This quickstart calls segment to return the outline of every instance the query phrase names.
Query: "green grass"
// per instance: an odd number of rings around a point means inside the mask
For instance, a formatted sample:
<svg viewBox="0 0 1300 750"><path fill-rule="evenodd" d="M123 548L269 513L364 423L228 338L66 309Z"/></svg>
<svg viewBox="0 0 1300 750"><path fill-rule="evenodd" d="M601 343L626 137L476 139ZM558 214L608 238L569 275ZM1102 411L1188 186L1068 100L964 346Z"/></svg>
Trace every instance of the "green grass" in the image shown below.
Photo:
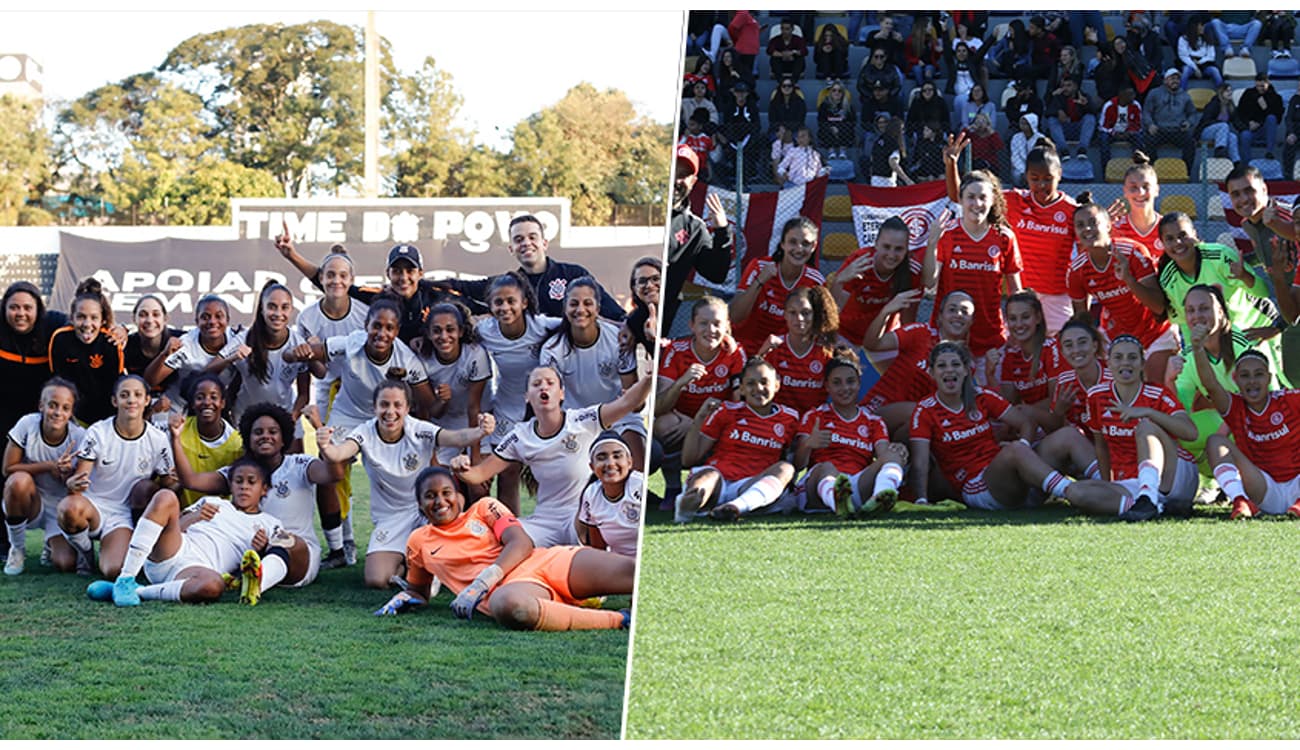
<svg viewBox="0 0 1300 750"><path fill-rule="evenodd" d="M323 572L314 584L302 590L273 589L255 609L239 605L236 592L209 606L146 602L139 608L121 609L85 598L86 579L39 566L40 532L28 534L28 570L20 577L0 576L0 636L6 665L0 672L0 738L251 738L406 739L512 737L545 738L616 738L620 729L627 649L627 634L616 630L563 633L510 632L478 616L470 623L454 619L446 591L428 607L391 619L371 615L391 594L362 587L362 566ZM362 546L369 536L368 483L357 468L356 538ZM614 597L606 606L627 606L628 597Z"/></svg>
<svg viewBox="0 0 1300 750"><path fill-rule="evenodd" d="M899 511L875 521L840 522L828 517L759 517L728 527L705 522L674 528L667 513L650 513L643 542L627 738L1275 738L1300 736L1300 717L1294 709L1295 675L1300 672L1300 598L1293 573L1300 568L1299 526L1275 519L1228 524L1223 508L1199 508L1193 520L1137 524L1083 517L1059 507L1005 514L932 509L902 504Z"/></svg>

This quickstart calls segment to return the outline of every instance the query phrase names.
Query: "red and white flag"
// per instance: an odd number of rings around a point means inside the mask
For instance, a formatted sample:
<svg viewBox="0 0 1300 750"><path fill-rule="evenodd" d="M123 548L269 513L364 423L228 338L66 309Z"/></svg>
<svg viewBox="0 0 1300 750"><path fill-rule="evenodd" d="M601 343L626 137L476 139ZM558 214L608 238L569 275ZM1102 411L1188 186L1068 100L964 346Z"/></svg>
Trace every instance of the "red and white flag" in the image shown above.
<svg viewBox="0 0 1300 750"><path fill-rule="evenodd" d="M1244 219L1233 210L1228 192L1224 183L1219 183L1219 195L1225 219L1230 226L1228 233L1232 236L1239 251L1244 255L1252 251L1252 244L1245 232L1240 228ZM1266 181L1270 199L1277 201L1280 216L1283 221L1290 221L1292 208L1300 196L1300 182L1286 181ZM1218 238L1202 237L1203 240L1219 242ZM1262 254L1256 257L1263 259Z"/></svg>
<svg viewBox="0 0 1300 750"><path fill-rule="evenodd" d="M932 181L909 186L889 187L875 187L859 184L848 184L848 188L851 200L854 231L859 247L873 247L880 227L889 217L898 216L908 225L910 232L909 250L915 251L925 246L932 224L949 203L946 185L944 181Z"/></svg>
<svg viewBox="0 0 1300 750"><path fill-rule="evenodd" d="M730 222L741 229L736 234L736 256L739 260L737 267L743 269L752 259L771 257L780 242L780 230L786 221L802 215L812 220L820 229L828 178L823 175L804 185L773 191L742 194L738 203L736 192L709 185L705 191L698 182L690 198L692 212L708 221L705 198L708 193L718 195ZM696 274L693 283L710 288L721 288ZM818 250L809 262L814 265L819 261L820 232Z"/></svg>

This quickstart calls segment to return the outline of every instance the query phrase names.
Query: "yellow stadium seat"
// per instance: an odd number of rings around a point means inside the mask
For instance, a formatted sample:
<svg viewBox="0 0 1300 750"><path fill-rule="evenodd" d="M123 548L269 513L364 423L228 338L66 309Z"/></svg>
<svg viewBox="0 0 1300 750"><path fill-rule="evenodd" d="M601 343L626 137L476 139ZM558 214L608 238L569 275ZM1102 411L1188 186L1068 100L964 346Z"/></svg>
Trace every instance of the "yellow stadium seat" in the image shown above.
<svg viewBox="0 0 1300 750"><path fill-rule="evenodd" d="M1198 219L1198 213L1195 201L1190 196L1184 195L1168 195L1161 200L1160 211L1163 215L1175 212L1181 212L1187 214L1191 219ZM1217 200L1217 196L1213 196L1210 200Z"/></svg>
<svg viewBox="0 0 1300 750"><path fill-rule="evenodd" d="M859 248L856 238L848 233L839 232L829 234L824 237L822 245L822 254L825 258L841 260L848 257Z"/></svg>
<svg viewBox="0 0 1300 750"><path fill-rule="evenodd" d="M698 299L710 293L708 290L698 285L691 281L687 281L682 288L680 298L693 300Z"/></svg>
<svg viewBox="0 0 1300 750"><path fill-rule="evenodd" d="M1188 182L1189 177L1186 165L1180 158L1164 157L1156 160L1154 166L1158 179L1163 183L1184 183Z"/></svg>
<svg viewBox="0 0 1300 750"><path fill-rule="evenodd" d="M1193 89L1189 89L1188 93L1198 111L1203 110L1207 103L1214 98L1215 94L1214 89L1208 88L1197 88Z"/></svg>
<svg viewBox="0 0 1300 750"><path fill-rule="evenodd" d="M1112 183L1121 183L1128 168L1133 165L1133 161L1131 157L1113 157L1106 163L1105 174L1105 181Z"/></svg>
<svg viewBox="0 0 1300 750"><path fill-rule="evenodd" d="M687 72L693 72L698 61L699 56L694 55L685 57L683 70Z"/></svg>
<svg viewBox="0 0 1300 750"><path fill-rule="evenodd" d="M1205 177L1207 181L1214 182L1223 182L1234 167L1233 162L1229 159L1222 157L1211 157L1205 160Z"/></svg>
<svg viewBox="0 0 1300 750"><path fill-rule="evenodd" d="M849 221L852 217L852 206L850 197L846 195L835 195L826 197L823 206L823 221Z"/></svg>
<svg viewBox="0 0 1300 750"><path fill-rule="evenodd" d="M815 35L811 41L814 44L820 41L827 24L821 24L816 29ZM847 27L843 24L837 23L829 24L835 27L841 36L847 40Z"/></svg>
<svg viewBox="0 0 1300 750"><path fill-rule="evenodd" d="M1230 57L1223 61L1222 70L1222 74L1225 79L1254 79L1257 73L1257 68L1253 58L1247 57Z"/></svg>
<svg viewBox="0 0 1300 750"><path fill-rule="evenodd" d="M823 102L829 94L830 88L829 86L822 89L818 94L815 106L819 109ZM852 92L850 88L844 85L844 100L847 105L852 106Z"/></svg>

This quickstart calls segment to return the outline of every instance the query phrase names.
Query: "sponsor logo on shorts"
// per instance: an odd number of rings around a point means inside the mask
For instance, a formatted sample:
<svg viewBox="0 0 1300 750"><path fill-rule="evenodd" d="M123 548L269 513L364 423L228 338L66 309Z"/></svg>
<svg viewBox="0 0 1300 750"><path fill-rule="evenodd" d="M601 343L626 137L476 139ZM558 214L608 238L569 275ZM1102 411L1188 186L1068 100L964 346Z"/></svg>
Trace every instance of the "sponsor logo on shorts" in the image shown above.
<svg viewBox="0 0 1300 750"><path fill-rule="evenodd" d="M388 536L388 531L381 529L377 530L375 535L378 542L383 542L387 540Z"/></svg>

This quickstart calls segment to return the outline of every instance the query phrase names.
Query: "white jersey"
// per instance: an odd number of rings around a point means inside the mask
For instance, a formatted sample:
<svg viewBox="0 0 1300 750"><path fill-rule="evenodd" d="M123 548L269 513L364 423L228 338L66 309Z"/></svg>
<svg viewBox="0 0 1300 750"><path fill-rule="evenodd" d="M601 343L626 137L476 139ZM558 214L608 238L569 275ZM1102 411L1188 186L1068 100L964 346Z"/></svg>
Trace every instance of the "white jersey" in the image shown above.
<svg viewBox="0 0 1300 750"><path fill-rule="evenodd" d="M24 458L23 463L57 462L69 449L76 450L84 441L85 429L70 419L67 428L64 440L57 445L51 445L44 439L41 429L42 416L39 412L22 416L8 434L9 441L22 450ZM68 494L65 483L56 472L42 472L32 477L43 500L57 502Z"/></svg>
<svg viewBox="0 0 1300 750"><path fill-rule="evenodd" d="M220 509L210 520L200 520L190 525L184 532L189 547L187 551L197 554L207 562L209 568L218 572L232 572L238 571L244 552L252 547L251 543L258 530L262 530L270 539L283 525L278 518L264 511L251 514L239 510L228 500L216 497L203 497L186 510L196 512L205 505L214 505Z"/></svg>
<svg viewBox="0 0 1300 750"><path fill-rule="evenodd" d="M591 473L588 456L591 445L602 429L598 406L564 410L564 423L556 434L548 438L538 436L536 418L516 425L510 434L493 451L503 459L517 462L529 468L538 485L536 507L533 515L522 521L538 547L577 543L573 523L582 490Z"/></svg>
<svg viewBox="0 0 1300 750"><path fill-rule="evenodd" d="M623 371L635 372L636 366L635 359L623 356L619 350L619 325L603 319L598 319L598 338L592 345L585 347L572 346L558 332L545 342L540 354L539 365L553 367L560 376L565 392L565 406L572 408L578 408L606 403L617 399L623 392L620 376Z"/></svg>
<svg viewBox="0 0 1300 750"><path fill-rule="evenodd" d="M174 412L183 411L186 405L181 394L182 383L192 374L203 371L221 352L208 352L199 342L200 330L195 327L179 337L182 346L165 359L164 364L175 372L177 376L165 393L172 403ZM222 382L228 385L233 378L233 372L228 369L221 376ZM228 343L235 334L228 328L225 333L225 338Z"/></svg>
<svg viewBox="0 0 1300 750"><path fill-rule="evenodd" d="M431 421L445 429L457 430L476 425L468 425L468 391L471 384L491 380L492 376L492 364L487 351L480 344L466 344L461 347L460 358L450 363L443 364L435 354L423 359L431 387L449 383L451 387L451 399L442 415ZM490 405L485 399L480 405L482 412Z"/></svg>
<svg viewBox="0 0 1300 750"><path fill-rule="evenodd" d="M645 492L645 475L633 470L626 479L623 495L616 498L605 497L600 481L593 481L585 487L580 498L577 519L586 525L597 528L611 551L630 557L636 556Z"/></svg>
<svg viewBox="0 0 1300 750"><path fill-rule="evenodd" d="M378 523L380 519L406 515L419 516L419 507L415 492L415 479L421 470L431 465L441 428L427 421L408 416L404 420L403 433L398 440L390 443L382 439L377 432L377 418L371 418L351 431L346 439L354 441L360 446L365 469L370 481L370 506L372 518Z"/></svg>
<svg viewBox="0 0 1300 750"><path fill-rule="evenodd" d="M357 330L364 330L366 317L368 313L368 305L352 298L348 298L349 308L345 316L337 320L328 316L321 308L322 300L308 306L299 313L294 328L304 341L314 337L323 342L334 336L345 336ZM338 364L331 360L327 365L327 374L325 378L314 380L314 399L324 416L329 400L330 386L340 378L341 369Z"/></svg>
<svg viewBox="0 0 1300 750"><path fill-rule="evenodd" d="M240 374L242 382L232 408L234 422L239 423L243 413L248 407L261 402L270 402L291 411L295 398L295 385L299 374L307 370L307 364L302 362L285 363L282 356L305 341L294 328L290 328L285 343L278 348L267 350L267 379L264 383L250 372L250 356L235 362L229 366ZM230 357L240 346L245 345L249 329L228 336L227 344L220 352L221 357Z"/></svg>
<svg viewBox="0 0 1300 750"><path fill-rule="evenodd" d="M328 420L329 426L350 429L374 416L373 391L386 378L391 368L403 368L406 372L404 381L413 386L427 381L427 374L418 356L402 341L394 339L388 361L381 363L373 362L364 350L368 332L361 330L347 335L329 338L326 343L329 360L339 364L341 384Z"/></svg>
<svg viewBox="0 0 1300 750"><path fill-rule="evenodd" d="M89 460L94 462L90 475L90 485L84 493L87 497L104 503L128 506L130 491L138 481L156 475L166 475L173 471L173 458L168 433L146 421L142 434L131 440L119 434L114 426L115 416L95 423L88 428L75 460Z"/></svg>
<svg viewBox="0 0 1300 750"><path fill-rule="evenodd" d="M498 376L495 380L494 410L498 417L504 417L512 422L520 422L524 415L528 373L539 364L540 350L550 331L558 327L561 321L555 317L525 315L526 329L518 338L508 338L501 333L499 322L494 318L481 319L475 326L484 346L491 355Z"/></svg>
<svg viewBox="0 0 1300 750"><path fill-rule="evenodd" d="M308 469L314 458L304 454L289 454L284 456L280 465L271 476L271 486L261 504L262 510L280 520L284 529L300 538L317 553L321 550L314 521L316 514L316 486L308 479ZM218 470L229 481L229 466Z"/></svg>

